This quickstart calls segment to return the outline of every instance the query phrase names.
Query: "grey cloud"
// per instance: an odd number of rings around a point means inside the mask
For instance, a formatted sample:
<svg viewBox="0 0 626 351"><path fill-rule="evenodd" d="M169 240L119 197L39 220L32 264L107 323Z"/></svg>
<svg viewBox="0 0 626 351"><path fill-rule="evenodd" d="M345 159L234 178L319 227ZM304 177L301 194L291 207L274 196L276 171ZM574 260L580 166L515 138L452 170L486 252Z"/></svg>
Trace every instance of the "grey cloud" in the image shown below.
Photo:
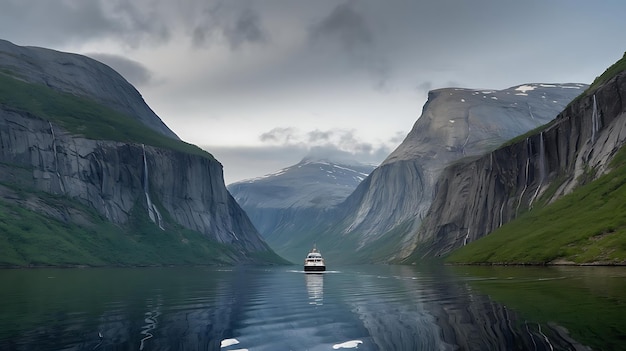
<svg viewBox="0 0 626 351"><path fill-rule="evenodd" d="M380 49L372 30L365 17L355 8L358 2L350 1L337 5L327 16L310 28L309 39L314 46L319 46L328 50L343 52L348 61L348 65L359 67L367 71L373 79L373 87L379 90L385 90L391 70L390 65L385 53Z"/></svg>
<svg viewBox="0 0 626 351"><path fill-rule="evenodd" d="M325 150L334 154L342 154L350 155L354 159L365 160L370 163L374 161L378 162L383 159L389 154L391 150L390 146L385 144L377 146L371 143L360 140L355 135L354 130L335 129L323 130L316 130L304 133L294 128L274 128L268 132L261 134L260 140L282 147L303 149L312 152L319 152Z"/></svg>
<svg viewBox="0 0 626 351"><path fill-rule="evenodd" d="M160 43L169 40L170 33L165 20L150 6L159 4L140 4L126 0L108 1L86 1L78 0L56 1L34 0L11 0L3 2L0 14L0 32L5 33L14 32L13 28L27 28L17 33L19 39L31 44L39 45L48 47L69 42L81 42L92 39L115 38L132 47L138 46L145 42Z"/></svg>
<svg viewBox="0 0 626 351"><path fill-rule="evenodd" d="M224 3L220 2L215 5L202 11L199 22L192 31L192 42L194 46L199 47L207 46L213 43L221 35L227 42L231 50L236 50L245 44L263 44L269 41L269 35L263 26L261 18L258 12L249 7L242 9L231 9Z"/></svg>
<svg viewBox="0 0 626 351"><path fill-rule="evenodd" d="M115 70L134 85L144 85L149 83L152 78L152 72L140 63L126 58L122 56L103 53L90 53L86 55L91 57L109 66Z"/></svg>
<svg viewBox="0 0 626 351"><path fill-rule="evenodd" d="M308 141L312 142L323 141L328 141L333 133L330 131L325 131L315 130L307 133Z"/></svg>
<svg viewBox="0 0 626 351"><path fill-rule="evenodd" d="M373 41L373 37L365 19L353 9L352 2L347 2L339 5L325 18L311 29L311 38L315 41L330 41L341 46L343 48L350 50L357 50L371 45Z"/></svg>
<svg viewBox="0 0 626 351"><path fill-rule="evenodd" d="M262 28L259 15L255 12L248 8L241 12L234 25L225 29L225 34L231 46L231 48L236 49L244 43L263 43L267 41L267 35Z"/></svg>
<svg viewBox="0 0 626 351"><path fill-rule="evenodd" d="M297 131L293 128L289 127L285 128L276 127L271 130L260 135L260 140L266 142L275 142L281 144L289 144L293 141L297 139L296 133Z"/></svg>
<svg viewBox="0 0 626 351"><path fill-rule="evenodd" d="M124 31L121 33L128 43L134 46L138 46L143 40L147 39L152 42L161 43L168 41L170 38L170 31L167 25L166 16L158 11L156 7L159 4L152 2L147 4L135 1L125 0L119 0L115 2L107 2L112 5L112 13L109 17L115 19L116 24Z"/></svg>

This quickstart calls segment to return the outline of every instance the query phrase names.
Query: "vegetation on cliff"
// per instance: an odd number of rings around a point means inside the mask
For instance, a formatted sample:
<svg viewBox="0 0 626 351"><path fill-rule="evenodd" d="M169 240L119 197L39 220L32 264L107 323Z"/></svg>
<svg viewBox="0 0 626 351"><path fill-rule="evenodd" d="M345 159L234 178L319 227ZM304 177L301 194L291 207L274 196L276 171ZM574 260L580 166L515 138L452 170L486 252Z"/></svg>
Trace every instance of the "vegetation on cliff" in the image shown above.
<svg viewBox="0 0 626 351"><path fill-rule="evenodd" d="M0 106L6 108L28 113L32 116L58 124L73 134L81 135L88 139L140 143L170 149L204 157L214 159L212 155L194 145L189 144L182 141L169 138L147 127L135 119L113 110L86 97L78 96L54 90L42 85L26 82L14 76L9 71L4 70L0 72Z"/></svg>
<svg viewBox="0 0 626 351"><path fill-rule="evenodd" d="M546 203L560 183L555 181L536 203L533 209L501 227L490 234L457 250L447 257L446 261L452 263L481 264L626 264L626 175L626 147L622 147L615 155L610 164L610 172L589 183L587 178L592 179L595 171L592 167L580 176L580 184L585 184L567 195L550 204ZM626 70L626 52L624 57L607 69L602 75L597 78L587 91L592 91L618 74Z"/></svg>
<svg viewBox="0 0 626 351"><path fill-rule="evenodd" d="M577 189L572 193L563 197L551 204L545 204L546 193L532 210L523 214L517 219L506 224L489 235L469 244L454 252L446 259L449 263L486 263L499 264L503 263L538 264L561 263L586 264L594 263L609 264L626 264L626 183L626 147L621 149L611 163L612 170L598 179Z"/></svg>
<svg viewBox="0 0 626 351"><path fill-rule="evenodd" d="M0 200L0 250L0 267L83 266L142 266L165 265L211 265L220 264L229 265L243 262L286 263L271 251L249 253L247 258L242 258L240 253L234 247L210 240L200 233L183 228L165 216L166 229L162 230L148 218L147 212L141 204L136 204L128 224L116 225L99 216L96 212L73 200L63 196L57 196L41 192L36 193L19 189L11 193L11 197L20 199L17 204ZM29 209L41 201L50 207L58 209L60 217L70 217L72 220L47 216ZM0 185L0 190L6 192L8 188Z"/></svg>

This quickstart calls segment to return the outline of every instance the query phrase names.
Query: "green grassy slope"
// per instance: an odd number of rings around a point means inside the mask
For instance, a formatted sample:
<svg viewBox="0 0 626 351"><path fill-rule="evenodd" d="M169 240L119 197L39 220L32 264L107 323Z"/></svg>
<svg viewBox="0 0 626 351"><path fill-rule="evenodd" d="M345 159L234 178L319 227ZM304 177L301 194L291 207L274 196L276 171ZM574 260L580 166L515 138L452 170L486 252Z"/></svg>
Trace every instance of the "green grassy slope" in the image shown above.
<svg viewBox="0 0 626 351"><path fill-rule="evenodd" d="M56 123L73 133L90 139L140 143L170 149L214 159L212 155L196 146L164 136L145 126L135 119L111 109L85 97L59 92L39 84L31 84L12 76L7 72L0 71L0 106L11 109L29 113L31 116Z"/></svg>
<svg viewBox="0 0 626 351"><path fill-rule="evenodd" d="M147 212L140 204L136 204L128 224L122 226L112 224L90 209L71 199L40 192L34 193L22 190L18 193L22 203L37 201L81 219L77 224L70 221L62 221L27 209L21 205L0 200L0 267L25 266L109 266L113 265L128 266L196 264L200 265L231 264L238 262L239 253L232 247L208 239L200 233L186 229L172 222L165 213L165 230L159 229L148 217ZM266 263L283 263L285 262L272 252L253 253L251 257Z"/></svg>
<svg viewBox="0 0 626 351"><path fill-rule="evenodd" d="M612 171L596 180L580 188L549 205L540 202L535 208L490 234L452 253L446 260L452 263L519 263L542 264L558 261L567 261L580 264L598 262L605 264L626 264L626 148L622 148L611 163Z"/></svg>

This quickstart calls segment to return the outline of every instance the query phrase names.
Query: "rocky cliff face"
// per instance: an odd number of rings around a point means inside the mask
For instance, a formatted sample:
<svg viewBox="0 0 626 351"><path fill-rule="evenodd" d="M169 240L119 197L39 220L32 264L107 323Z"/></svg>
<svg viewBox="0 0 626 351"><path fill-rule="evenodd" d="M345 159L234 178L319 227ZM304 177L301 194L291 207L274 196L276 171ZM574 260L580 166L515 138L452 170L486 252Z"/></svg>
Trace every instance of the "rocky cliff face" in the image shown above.
<svg viewBox="0 0 626 351"><path fill-rule="evenodd" d="M146 104L138 91L113 69L97 61L81 55L60 52L44 48L34 47L22 47L0 39L0 71L5 70L25 81L31 83L41 84L55 90L82 96L86 96L108 107L137 119L143 124L156 131L171 138L179 139Z"/></svg>
<svg viewBox="0 0 626 351"><path fill-rule="evenodd" d="M431 92L421 115L404 141L350 196L342 206L343 222L329 231L357 241L356 249L366 251L375 246L386 246L386 254L376 253L382 261L408 254L404 249L413 239L412 234L418 229L430 206L435 192L436 181L445 167L462 158L481 155L494 149L506 141L550 121L576 96L581 93L586 86L582 84L527 84L503 90L442 89Z"/></svg>
<svg viewBox="0 0 626 351"><path fill-rule="evenodd" d="M592 91L586 93L575 100L547 127L536 133L474 160L464 160L452 166L444 172L436 187L435 198L426 219L409 247L413 248L415 256L434 256L443 254L490 233L495 229L517 217L520 212L530 209L538 198L544 196L546 201L550 202L570 192L577 187L606 173L612 157L626 142L626 73L621 73Z"/></svg>
<svg viewBox="0 0 626 351"><path fill-rule="evenodd" d="M204 235L207 241L222 244L237 253L227 259L232 262L253 262L250 253L267 251L268 257L273 255L248 218L225 187L221 164L207 153L191 153L137 143L89 139L69 132L53 121L4 103L0 108L0 201L20 206L69 224L94 226L91 220L71 206L54 206L37 198L37 191L46 197L54 196L70 199L87 207L109 222L120 226L120 232L140 212L147 214L158 230L167 231L179 227ZM37 49L11 47L12 51L0 51L0 74L23 77L37 83L44 83L53 88L83 94L84 98L109 104L119 111L146 113L132 115L152 128L166 135L176 137L158 119L154 119L136 91L117 74L110 75L111 69L88 58ZM116 85L108 87L109 91L99 91L109 83L122 85L119 91ZM30 196L20 196L12 189L29 192ZM66 62L70 62L68 70L57 70L59 64L64 67ZM0 49L6 49L7 42L0 42Z"/></svg>

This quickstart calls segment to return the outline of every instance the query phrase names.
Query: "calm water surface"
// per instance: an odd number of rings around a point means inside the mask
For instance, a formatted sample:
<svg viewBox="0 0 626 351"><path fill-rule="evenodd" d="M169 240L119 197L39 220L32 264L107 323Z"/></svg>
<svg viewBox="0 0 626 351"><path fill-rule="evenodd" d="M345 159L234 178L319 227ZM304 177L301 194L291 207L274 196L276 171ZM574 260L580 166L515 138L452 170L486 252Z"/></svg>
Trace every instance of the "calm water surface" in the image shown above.
<svg viewBox="0 0 626 351"><path fill-rule="evenodd" d="M541 350L626 349L626 270L622 268L584 267L557 268L355 266L341 268L321 274L305 274L300 267L243 268L152 268L0 270L0 350L351 350Z"/></svg>

